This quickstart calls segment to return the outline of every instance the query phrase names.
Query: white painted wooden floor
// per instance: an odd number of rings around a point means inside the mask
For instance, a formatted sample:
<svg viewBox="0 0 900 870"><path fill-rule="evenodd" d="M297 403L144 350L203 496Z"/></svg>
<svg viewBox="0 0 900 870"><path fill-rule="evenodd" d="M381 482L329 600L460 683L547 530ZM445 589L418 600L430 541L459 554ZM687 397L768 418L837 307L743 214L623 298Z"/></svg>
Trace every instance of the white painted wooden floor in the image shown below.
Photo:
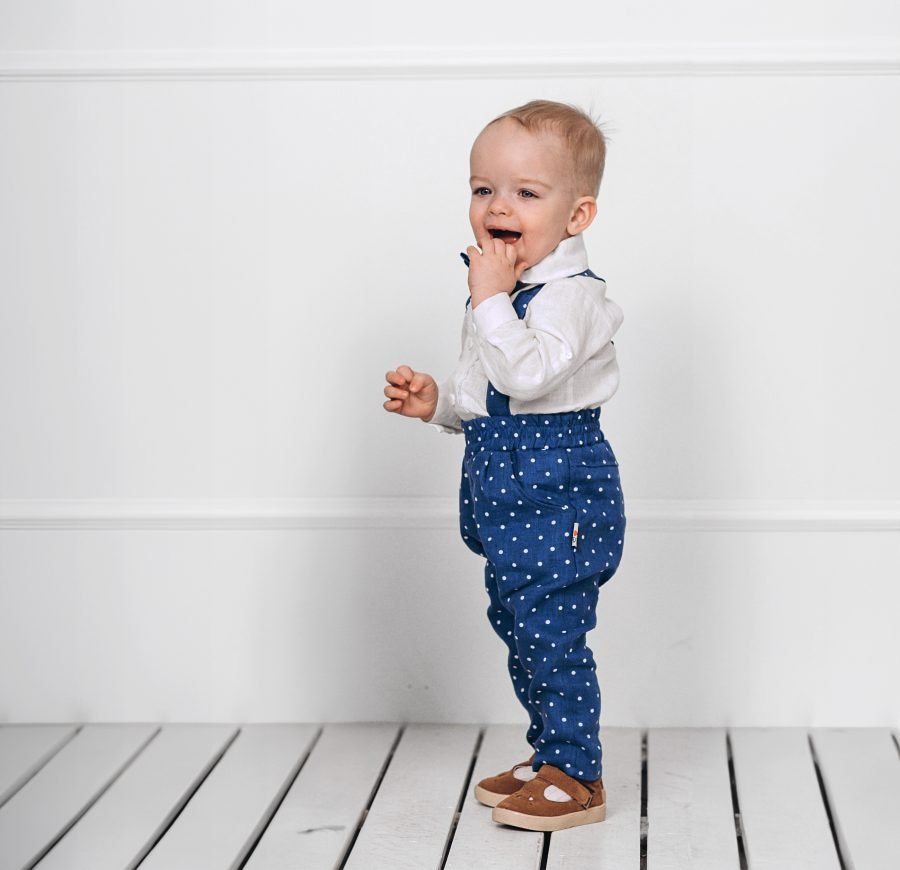
<svg viewBox="0 0 900 870"><path fill-rule="evenodd" d="M606 822L545 835L497 825L471 795L471 783L527 758L523 727L378 723L254 725L0 725L0 870L121 870L140 866L141 870L317 870L404 870L644 870L898 870L900 866L900 754L897 733L889 729L603 729L604 777L609 799Z"/></svg>

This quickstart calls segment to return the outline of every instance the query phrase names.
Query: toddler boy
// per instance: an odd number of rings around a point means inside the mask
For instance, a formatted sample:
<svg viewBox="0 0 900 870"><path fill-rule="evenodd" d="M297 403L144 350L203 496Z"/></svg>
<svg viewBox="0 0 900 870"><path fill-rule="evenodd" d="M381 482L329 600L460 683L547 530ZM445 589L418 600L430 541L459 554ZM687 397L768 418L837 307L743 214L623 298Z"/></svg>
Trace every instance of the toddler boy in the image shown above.
<svg viewBox="0 0 900 870"><path fill-rule="evenodd" d="M612 337L623 321L622 309L606 296L606 283L589 270L582 234L594 219L606 145L597 125L582 111L556 102L533 101L491 120L475 140L470 157L470 221L478 246L467 247L469 299L466 304L460 359L453 373L439 388L432 376L404 365L386 373L385 410L420 419L441 431L466 435L460 490L460 533L468 548L484 558L489 621L508 649L508 668L516 695L530 717L526 738L534 752L528 760L475 785L475 798L493 808L492 820L530 830L552 831L605 819L599 727L600 695L593 656L585 634L594 627L599 587L616 572L622 553L625 519L617 459L599 427L600 407L618 387L618 369Z"/></svg>

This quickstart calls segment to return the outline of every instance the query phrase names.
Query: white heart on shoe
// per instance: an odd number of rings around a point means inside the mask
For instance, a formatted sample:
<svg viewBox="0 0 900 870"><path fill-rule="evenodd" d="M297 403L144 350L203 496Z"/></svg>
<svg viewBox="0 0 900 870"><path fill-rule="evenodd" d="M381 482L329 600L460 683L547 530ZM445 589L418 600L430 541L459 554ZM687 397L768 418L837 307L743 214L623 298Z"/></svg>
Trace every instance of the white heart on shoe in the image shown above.
<svg viewBox="0 0 900 870"><path fill-rule="evenodd" d="M554 785L548 785L545 789L543 794L546 799L556 802L564 802L572 800L570 796Z"/></svg>

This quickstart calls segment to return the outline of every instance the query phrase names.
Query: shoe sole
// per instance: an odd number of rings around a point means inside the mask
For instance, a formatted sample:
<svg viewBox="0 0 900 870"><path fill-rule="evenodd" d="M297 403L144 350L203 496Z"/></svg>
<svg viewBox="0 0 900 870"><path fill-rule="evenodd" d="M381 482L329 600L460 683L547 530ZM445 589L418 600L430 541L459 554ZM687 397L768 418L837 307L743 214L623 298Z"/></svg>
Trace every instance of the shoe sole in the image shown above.
<svg viewBox="0 0 900 870"><path fill-rule="evenodd" d="M482 804L493 808L510 795L495 793L490 791L476 784L474 790L474 797Z"/></svg>
<svg viewBox="0 0 900 870"><path fill-rule="evenodd" d="M538 816L521 813L512 810L495 808L492 813L492 821L532 831L547 832L552 832L576 826L605 821L606 804L602 804L585 810L558 816Z"/></svg>

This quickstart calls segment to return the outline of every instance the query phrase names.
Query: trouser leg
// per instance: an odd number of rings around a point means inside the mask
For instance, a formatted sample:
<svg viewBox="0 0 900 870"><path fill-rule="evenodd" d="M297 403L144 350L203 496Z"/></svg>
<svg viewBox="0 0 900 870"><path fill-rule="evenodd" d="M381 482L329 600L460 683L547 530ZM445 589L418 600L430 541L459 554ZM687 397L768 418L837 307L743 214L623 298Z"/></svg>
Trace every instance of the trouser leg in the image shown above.
<svg viewBox="0 0 900 870"><path fill-rule="evenodd" d="M464 460L462 465L459 501L460 534L467 547L474 552L486 557L484 576L485 586L489 599L487 614L490 625L507 647L507 667L516 697L528 714L529 726L526 732L526 741L534 747L543 730L543 719L531 699L531 677L520 661L514 637L514 623L511 609L502 599L499 592L496 567L487 556L481 539L482 527L475 509L481 491L469 476L475 474L476 467ZM492 529L486 528L486 534L492 538Z"/></svg>
<svg viewBox="0 0 900 870"><path fill-rule="evenodd" d="M591 781L602 775L602 749L599 737L600 693L593 654L586 642L586 634L595 626L598 589L615 568L611 557L601 559L600 545L608 540L609 529L603 527L615 505L602 503L599 482L593 492L584 486L575 490L564 450L547 450L488 456L473 472L482 485L475 515L481 519L481 539L494 568L499 601L511 613L514 648L528 679L528 704L540 714L541 722L533 766L548 763L577 778ZM585 538L574 547L576 520Z"/></svg>
<svg viewBox="0 0 900 870"><path fill-rule="evenodd" d="M489 597L487 615L492 628L505 644L508 651L507 666L516 696L528 714L530 721L526 734L526 741L535 748L543 731L543 718L535 701L532 677L533 669L523 667L515 635L513 612L500 596L497 584L497 569L491 562L487 561L485 567L485 587Z"/></svg>
<svg viewBox="0 0 900 870"><path fill-rule="evenodd" d="M534 769L547 762L576 778L590 781L602 775L602 749L599 737L600 694L594 658L585 638L595 624L599 588L615 573L621 558L625 519L617 463L612 448L595 426L596 413L575 413L478 418L464 425L467 441L466 468L474 497L460 507L471 511L480 547L491 566L490 579L497 584L495 594L485 578L492 601L489 613L493 626L508 645L509 655L526 690L516 697L527 696L531 734L536 735ZM530 714L537 711L541 725Z"/></svg>
<svg viewBox="0 0 900 870"><path fill-rule="evenodd" d="M542 730L535 747L536 755L533 766L537 770L542 763L551 764L578 779L593 780L602 775L602 749L599 737L599 720L601 701L594 656L586 641L586 635L596 624L596 606L598 595L598 577L588 577L564 585L530 584L520 588L510 597L514 605L514 640L521 664L531 676L529 701L540 711Z"/></svg>

